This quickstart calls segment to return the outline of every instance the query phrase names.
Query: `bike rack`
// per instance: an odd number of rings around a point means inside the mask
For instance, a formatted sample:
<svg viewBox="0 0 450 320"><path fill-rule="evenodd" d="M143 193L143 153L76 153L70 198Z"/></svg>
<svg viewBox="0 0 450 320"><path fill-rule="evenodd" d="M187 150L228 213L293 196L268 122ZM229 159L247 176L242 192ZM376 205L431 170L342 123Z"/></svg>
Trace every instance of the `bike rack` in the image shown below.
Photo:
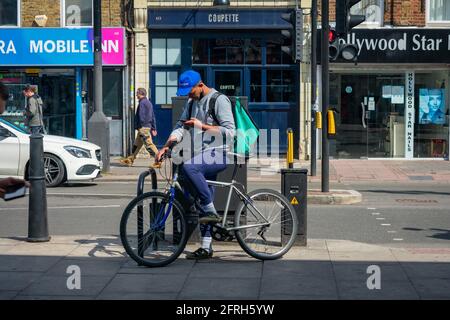
<svg viewBox="0 0 450 320"><path fill-rule="evenodd" d="M144 233L143 222L143 209L142 205L138 205L137 209L138 213L137 225L138 235L138 253L139 257L143 258L145 249L149 246L142 241ZM152 168L150 168L146 171L142 172L139 176L137 188L137 195L138 197L142 195L144 190L145 180L150 174L151 177L152 189L155 190L157 189L157 178L156 171ZM156 203L151 204L156 206ZM154 245L157 246L156 242Z"/></svg>

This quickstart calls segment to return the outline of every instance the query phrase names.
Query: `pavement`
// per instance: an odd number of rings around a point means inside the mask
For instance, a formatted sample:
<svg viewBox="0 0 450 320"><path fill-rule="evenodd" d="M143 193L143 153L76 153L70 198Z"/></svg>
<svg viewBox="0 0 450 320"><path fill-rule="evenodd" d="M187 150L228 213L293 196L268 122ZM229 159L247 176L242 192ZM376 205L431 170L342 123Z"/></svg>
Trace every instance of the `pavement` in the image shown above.
<svg viewBox="0 0 450 320"><path fill-rule="evenodd" d="M214 259L197 262L186 260L183 255L171 265L163 268L152 268L140 267L126 255L120 241L116 236L95 235L72 235L68 236L53 236L49 243L27 243L24 238L0 237L0 299L32 300L75 299L147 299L155 300L164 299L209 299L213 300L232 299L237 300L256 299L260 300L337 299L450 299L450 248L440 246L416 246L376 245L344 240L309 239L307 247L293 247L283 258L273 261L259 261L248 256L234 243L216 243ZM80 270L80 289L69 289L74 283L73 270ZM192 246L187 250L192 250L197 246Z"/></svg>
<svg viewBox="0 0 450 320"><path fill-rule="evenodd" d="M384 160L371 159L367 160L351 159L343 159L341 160L330 160L330 181L335 182L375 181L380 182L432 181L450 183L450 162L442 159L431 160L427 159L423 160L419 159L409 160ZM279 170L286 167L285 159L279 159L261 158L259 159L250 159L248 167L248 181L279 179ZM111 172L103 175L98 181L136 181L140 173L147 168L151 161L147 158L138 158L133 167L129 167L121 165L118 157L111 158ZM309 175L308 182L318 182L321 178L321 160L317 161L317 175L313 177ZM294 164L294 168L299 168L310 169L310 162L303 160L295 160Z"/></svg>

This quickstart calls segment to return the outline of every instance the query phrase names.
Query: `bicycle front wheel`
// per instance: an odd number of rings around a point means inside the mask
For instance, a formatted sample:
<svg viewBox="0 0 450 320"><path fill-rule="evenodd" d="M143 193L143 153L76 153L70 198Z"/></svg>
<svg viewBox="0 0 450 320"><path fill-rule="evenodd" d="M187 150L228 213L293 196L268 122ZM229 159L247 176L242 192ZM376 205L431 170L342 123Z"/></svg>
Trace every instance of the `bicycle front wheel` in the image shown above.
<svg viewBox="0 0 450 320"><path fill-rule="evenodd" d="M170 195L158 192L148 192L132 200L126 208L123 214L120 225L120 234L122 243L128 255L140 265L144 265L150 267L162 267L172 262L182 253L187 242L187 227L184 212L181 205L175 200L170 201Z"/></svg>
<svg viewBox="0 0 450 320"><path fill-rule="evenodd" d="M260 189L249 192L250 203L242 203L237 209L235 215L235 227L243 227L235 232L238 241L243 250L253 257L262 260L273 260L282 257L294 244L297 232L297 217L294 209L287 199L281 193L268 189Z"/></svg>

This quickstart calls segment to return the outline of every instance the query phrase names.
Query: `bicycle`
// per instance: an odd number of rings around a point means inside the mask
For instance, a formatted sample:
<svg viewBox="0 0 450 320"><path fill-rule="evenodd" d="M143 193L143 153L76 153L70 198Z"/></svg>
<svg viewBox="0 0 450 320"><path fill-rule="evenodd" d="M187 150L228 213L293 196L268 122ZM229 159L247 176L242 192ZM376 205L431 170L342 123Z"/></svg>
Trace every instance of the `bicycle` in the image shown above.
<svg viewBox="0 0 450 320"><path fill-rule="evenodd" d="M170 179L166 174L167 185L164 192L157 191L155 182L152 191L140 195L133 199L125 209L120 222L120 235L122 243L128 255L140 265L151 267L161 267L170 264L183 252L190 236L198 224L197 219L192 219L196 214L195 197L189 193L179 180L180 176L180 166L170 162L172 170ZM297 231L297 217L294 209L286 197L276 191L269 189L259 189L248 193L239 189L239 183L234 180L238 165L235 160L231 183L206 180L210 186L229 188L227 201L221 222L214 225L216 233L228 239L235 237L243 250L252 257L262 260L274 260L283 256L294 244ZM234 225L230 225L227 218L231 197L234 191L239 198L240 203L236 209L234 216ZM162 159L171 159L170 151L164 155ZM272 210L268 213L262 210L269 205ZM176 198L176 194L182 199L183 204Z"/></svg>

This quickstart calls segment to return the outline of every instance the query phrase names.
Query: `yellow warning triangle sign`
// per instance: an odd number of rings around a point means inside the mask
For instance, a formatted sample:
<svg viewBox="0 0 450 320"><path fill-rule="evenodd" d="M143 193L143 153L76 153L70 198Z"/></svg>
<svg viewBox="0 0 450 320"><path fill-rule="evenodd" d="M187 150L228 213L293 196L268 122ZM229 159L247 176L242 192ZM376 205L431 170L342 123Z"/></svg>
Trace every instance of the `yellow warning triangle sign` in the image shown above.
<svg viewBox="0 0 450 320"><path fill-rule="evenodd" d="M298 205L299 203L297 199L295 198L297 197L293 197L292 201L291 199L291 204L294 205Z"/></svg>

